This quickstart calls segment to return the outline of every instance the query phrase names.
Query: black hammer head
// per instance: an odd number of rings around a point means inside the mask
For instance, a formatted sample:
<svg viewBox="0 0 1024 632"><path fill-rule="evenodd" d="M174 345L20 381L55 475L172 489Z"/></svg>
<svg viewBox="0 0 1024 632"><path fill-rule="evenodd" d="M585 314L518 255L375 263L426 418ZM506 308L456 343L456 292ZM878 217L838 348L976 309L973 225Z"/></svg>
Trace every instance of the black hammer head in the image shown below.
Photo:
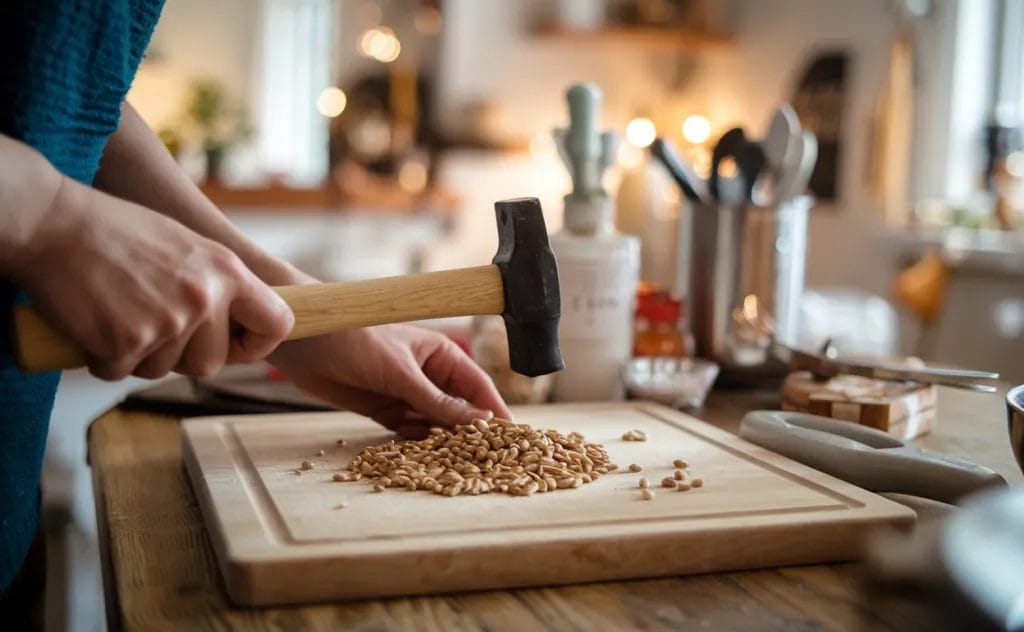
<svg viewBox="0 0 1024 632"><path fill-rule="evenodd" d="M511 368L516 372L531 377L555 372L564 368L558 342L558 326L560 315L560 291L555 257L549 245L546 228L538 198L519 198L495 202L499 241L499 248L492 262L499 268L502 277L505 306L502 316L506 326Z"/></svg>

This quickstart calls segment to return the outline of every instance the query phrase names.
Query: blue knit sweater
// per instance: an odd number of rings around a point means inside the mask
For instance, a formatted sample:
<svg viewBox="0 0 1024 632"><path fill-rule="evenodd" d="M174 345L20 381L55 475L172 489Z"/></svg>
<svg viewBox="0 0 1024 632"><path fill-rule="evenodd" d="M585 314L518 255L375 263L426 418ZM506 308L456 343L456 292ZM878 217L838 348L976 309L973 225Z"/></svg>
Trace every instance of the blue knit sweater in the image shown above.
<svg viewBox="0 0 1024 632"><path fill-rule="evenodd" d="M64 174L88 185L94 178L106 140L117 128L121 107L163 5L163 0L3 0L0 4L0 132L33 146ZM17 296L16 288L0 277L0 385L0 590L8 585L21 567L39 524L39 484L46 435L59 373L25 376L15 368L8 338L10 309Z"/></svg>

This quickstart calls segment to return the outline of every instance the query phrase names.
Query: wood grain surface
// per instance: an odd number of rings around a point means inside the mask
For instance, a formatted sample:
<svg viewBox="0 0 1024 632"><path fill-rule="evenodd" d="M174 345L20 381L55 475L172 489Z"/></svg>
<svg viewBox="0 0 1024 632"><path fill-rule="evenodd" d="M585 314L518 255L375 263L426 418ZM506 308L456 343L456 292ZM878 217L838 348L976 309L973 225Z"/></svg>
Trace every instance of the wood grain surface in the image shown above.
<svg viewBox="0 0 1024 632"><path fill-rule="evenodd" d="M500 314L504 309L503 283L497 266L487 265L468 268L360 281L287 286L274 288L292 307L296 320L288 339L302 338L342 330L382 324L458 316Z"/></svg>
<svg viewBox="0 0 1024 632"><path fill-rule="evenodd" d="M641 629L784 630L921 629L914 612L897 609L883 612L863 591L859 567L853 564L816 565L649 580L454 594L434 597L401 598L282 608L235 608L229 604L195 498L182 465L180 425L176 418L114 409L92 424L89 441L109 625L112 629L395 630L618 630ZM916 444L990 466L1016 485L1022 481L1008 444L1001 396L939 390L939 426ZM733 433L744 411L778 406L776 393L714 392L700 416Z"/></svg>

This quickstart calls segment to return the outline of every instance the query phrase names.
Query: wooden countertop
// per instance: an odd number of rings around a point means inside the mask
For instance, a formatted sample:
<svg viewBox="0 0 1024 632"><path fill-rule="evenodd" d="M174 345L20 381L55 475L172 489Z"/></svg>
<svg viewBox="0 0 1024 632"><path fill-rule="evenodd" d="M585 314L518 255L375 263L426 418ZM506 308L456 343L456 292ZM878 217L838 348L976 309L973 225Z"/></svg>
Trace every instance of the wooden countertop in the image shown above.
<svg viewBox="0 0 1024 632"><path fill-rule="evenodd" d="M432 630L575 629L585 630L664 629L909 629L920 623L912 612L900 609L883 611L865 595L855 564L806 566L676 578L381 600L274 609L236 609L227 603L197 503L182 466L179 423L174 417L113 409L95 421L89 431L88 448L93 478L109 628L114 629L428 629ZM978 394L941 389L937 430L917 442L920 446L987 465L1015 484L1022 480L1009 447L1002 396ZM776 408L775 395L716 391L699 417L735 433L743 413L756 408Z"/></svg>

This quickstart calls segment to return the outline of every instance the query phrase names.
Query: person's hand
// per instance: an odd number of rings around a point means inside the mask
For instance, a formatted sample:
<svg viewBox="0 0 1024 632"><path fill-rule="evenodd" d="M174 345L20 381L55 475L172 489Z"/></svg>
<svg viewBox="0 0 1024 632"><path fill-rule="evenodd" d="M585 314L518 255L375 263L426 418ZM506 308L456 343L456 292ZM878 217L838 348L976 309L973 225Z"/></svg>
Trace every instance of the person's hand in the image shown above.
<svg viewBox="0 0 1024 632"><path fill-rule="evenodd" d="M510 413L490 378L453 342L442 334L418 327L403 325L387 325L286 342L267 359L300 387L320 398L348 410L368 416L407 437L423 436L430 424L449 426L468 423L475 418L510 417Z"/></svg>
<svg viewBox="0 0 1024 632"><path fill-rule="evenodd" d="M288 304L252 273L230 250L151 210L102 193L64 177L45 217L10 274L45 318L87 352L89 370L98 377L114 381L130 374L153 379L174 371L188 375L212 375L226 363L256 362L270 353L291 330L294 320Z"/></svg>

